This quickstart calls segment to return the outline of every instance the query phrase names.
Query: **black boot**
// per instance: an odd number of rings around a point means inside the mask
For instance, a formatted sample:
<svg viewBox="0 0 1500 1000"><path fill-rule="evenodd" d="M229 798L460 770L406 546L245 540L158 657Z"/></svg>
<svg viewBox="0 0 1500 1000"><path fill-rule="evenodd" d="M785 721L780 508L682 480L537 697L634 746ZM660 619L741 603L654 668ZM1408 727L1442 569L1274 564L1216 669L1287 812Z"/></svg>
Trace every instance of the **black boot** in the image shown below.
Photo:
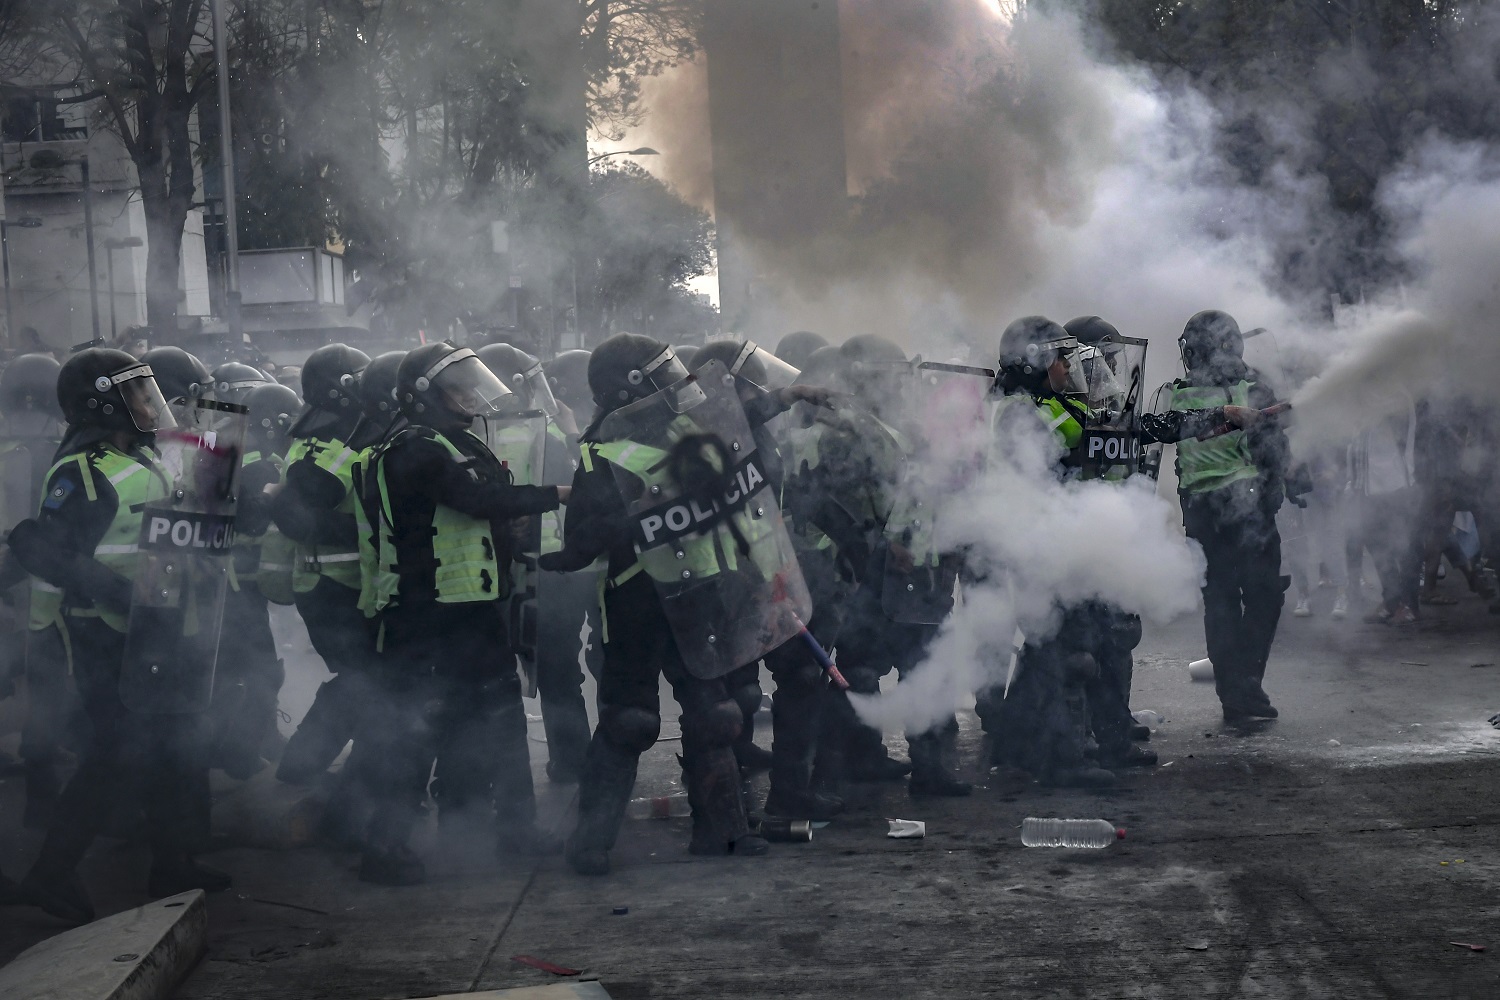
<svg viewBox="0 0 1500 1000"><path fill-rule="evenodd" d="M1158 762L1158 756L1155 752L1131 743L1112 745L1107 748L1101 748L1099 763L1103 768L1114 771L1126 768L1155 766Z"/></svg>
<svg viewBox="0 0 1500 1000"><path fill-rule="evenodd" d="M817 792L810 789L789 789L777 784L773 776L772 786L766 800L765 811L767 815L785 818L804 819L815 821L830 821L845 810L844 800L835 795Z"/></svg>
<svg viewBox="0 0 1500 1000"><path fill-rule="evenodd" d="M722 855L732 853L754 857L766 853L769 847L764 839L750 833L740 787L738 769L732 749L728 747L690 747L684 746L684 777L693 811L693 834L689 846L689 853L700 855Z"/></svg>
<svg viewBox="0 0 1500 1000"><path fill-rule="evenodd" d="M565 857L571 868L580 875L604 875L610 871L609 852L613 847L635 784L639 756L609 742L596 732L589 745L580 782L577 826L565 844Z"/></svg>
<svg viewBox="0 0 1500 1000"><path fill-rule="evenodd" d="M943 762L940 728L935 728L917 736L909 738L909 748L912 760L912 774L908 786L909 795L913 797L962 797L972 794L972 784L955 779L947 770Z"/></svg>

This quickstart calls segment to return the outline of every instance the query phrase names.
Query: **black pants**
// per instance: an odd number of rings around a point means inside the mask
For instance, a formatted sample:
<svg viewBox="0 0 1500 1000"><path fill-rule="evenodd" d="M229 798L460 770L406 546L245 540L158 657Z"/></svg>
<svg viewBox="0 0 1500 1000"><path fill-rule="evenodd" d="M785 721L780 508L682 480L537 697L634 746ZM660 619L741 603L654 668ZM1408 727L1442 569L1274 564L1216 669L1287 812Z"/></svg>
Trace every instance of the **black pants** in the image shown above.
<svg viewBox="0 0 1500 1000"><path fill-rule="evenodd" d="M580 785L578 825L571 840L570 850L607 850L613 847L634 786L639 757L656 742L660 724L659 679L665 675L681 710L682 752L685 780L693 807L694 843L728 845L748 833L748 823L740 791L739 774L732 747L742 728L742 710L731 696L725 680L693 677L683 661L650 580L643 574L606 594L606 640L598 696L598 725L590 742Z"/></svg>
<svg viewBox="0 0 1500 1000"><path fill-rule="evenodd" d="M1003 681L976 693L976 713L993 743L995 761L1019 768L1044 781L1061 772L1084 766L1091 721L1088 687L1098 684L1100 672L1093 651L1100 645L1097 608L1086 604L1065 611L1057 634L1045 640L1026 642L1018 653L1016 667L1008 692ZM1008 659L1008 650L995 652L997 657Z"/></svg>
<svg viewBox="0 0 1500 1000"><path fill-rule="evenodd" d="M219 647L212 702L209 712L214 744L210 763L234 771L255 765L264 744L276 729L278 697L285 675L270 626L268 603L251 581L241 580L239 589L228 589Z"/></svg>
<svg viewBox="0 0 1500 1000"><path fill-rule="evenodd" d="M334 677L322 685L307 713L287 743L277 774L279 780L295 783L310 781L323 773L354 736L363 707L368 703L370 688L368 669L374 658L374 637L372 628L358 607L358 591L324 578L309 592L296 594L295 601L314 648Z"/></svg>
<svg viewBox="0 0 1500 1000"><path fill-rule="evenodd" d="M1364 526L1364 541L1371 551L1380 580L1383 608L1393 612L1403 605L1414 612L1421 611L1418 603L1423 549L1422 533L1419 529L1420 497L1415 487L1366 497L1363 502Z"/></svg>
<svg viewBox="0 0 1500 1000"><path fill-rule="evenodd" d="M44 629L27 631L25 635L25 663L27 704L19 751L24 762L28 797L44 801L54 798L58 790L57 762L62 748L82 749L86 745L89 727L69 672L68 653L61 630L51 625Z"/></svg>
<svg viewBox="0 0 1500 1000"><path fill-rule="evenodd" d="M579 665L580 651L590 671L597 678L602 657L602 643L599 638L597 575L593 573L559 573L543 572L538 574L538 608L536 660L538 689L550 761L568 772L580 773L591 734L583 691L583 674ZM580 636L586 618L591 625L591 642L581 649Z"/></svg>
<svg viewBox="0 0 1500 1000"><path fill-rule="evenodd" d="M67 625L78 692L94 731L73 776L61 793L35 871L46 879L62 877L74 869L117 804L136 797L144 806L153 861L170 863L188 857L208 844L210 806L208 772L203 747L206 725L202 714L146 714L128 711L120 700L119 686L123 637L97 618L70 618Z"/></svg>
<svg viewBox="0 0 1500 1000"><path fill-rule="evenodd" d="M1214 665L1216 688L1222 704L1228 709L1268 704L1262 683L1290 579L1280 575L1281 542L1273 514L1261 517L1249 516L1228 517L1217 511L1211 502L1191 501L1184 504L1185 525L1188 536L1201 543L1207 563L1206 580L1203 588L1205 637L1208 655Z"/></svg>
<svg viewBox="0 0 1500 1000"><path fill-rule="evenodd" d="M1134 721L1130 709L1130 696L1133 677L1133 651L1141 637L1140 619L1110 606L1094 603L1087 608L1095 620L1092 628L1091 651L1097 668L1096 675L1085 684L1090 720L1096 741L1107 753L1121 753L1129 747L1129 731Z"/></svg>
<svg viewBox="0 0 1500 1000"><path fill-rule="evenodd" d="M900 623L889 620L879 606L884 563L878 558L872 558L866 581L845 604L845 613L837 644L839 669L850 685L850 693L873 695L879 692L880 679L894 669L903 678L920 663L939 625ZM838 742L838 749L819 757L820 784L834 778L839 764L857 774L861 762L885 755L883 735L859 720L846 692L832 691L828 696L824 730L828 740ZM942 725L935 725L925 731L906 733L914 772L939 769Z"/></svg>
<svg viewBox="0 0 1500 1000"><path fill-rule="evenodd" d="M499 604L433 604L386 613L377 693L358 741L370 744L372 769L380 791L369 839L379 849L405 844L436 760L438 773L433 795L444 813L470 812L508 824L531 824L535 810L525 716L515 656L510 649Z"/></svg>

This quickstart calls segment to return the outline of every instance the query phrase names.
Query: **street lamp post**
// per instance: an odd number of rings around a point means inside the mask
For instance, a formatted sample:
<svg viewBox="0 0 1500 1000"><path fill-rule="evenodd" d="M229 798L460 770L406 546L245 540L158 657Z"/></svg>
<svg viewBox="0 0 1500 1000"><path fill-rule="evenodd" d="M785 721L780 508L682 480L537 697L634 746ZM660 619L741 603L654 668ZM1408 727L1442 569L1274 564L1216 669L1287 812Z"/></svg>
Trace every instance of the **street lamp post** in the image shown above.
<svg viewBox="0 0 1500 1000"><path fill-rule="evenodd" d="M107 258L108 286L110 309L110 325L112 342L117 336L116 305L116 289L113 268L113 253L117 250L131 248L138 248L144 245L144 241L139 237L109 238L104 241Z"/></svg>
<svg viewBox="0 0 1500 1000"><path fill-rule="evenodd" d="M641 147L633 150L619 150L602 153L588 159L586 164L591 165L607 158L615 156L649 156L662 155L651 147Z"/></svg>
<svg viewBox="0 0 1500 1000"><path fill-rule="evenodd" d="M43 224L42 219L35 217L22 217L12 221L0 219L0 266L3 266L3 275L6 317L6 337L9 344L14 344L13 309L10 282L10 273L8 247L8 230L13 226L19 228L40 228Z"/></svg>
<svg viewBox="0 0 1500 1000"><path fill-rule="evenodd" d="M97 296L98 291L95 238L94 234L90 163L88 157L84 156L80 160L82 183L82 194L86 235L87 257L91 306L92 341L96 344L100 341L100 317Z"/></svg>
<svg viewBox="0 0 1500 1000"><path fill-rule="evenodd" d="M223 210L225 261L225 312L230 337L237 351L243 341L235 184L226 29L221 0L211 0L220 123L219 137L223 190Z"/></svg>

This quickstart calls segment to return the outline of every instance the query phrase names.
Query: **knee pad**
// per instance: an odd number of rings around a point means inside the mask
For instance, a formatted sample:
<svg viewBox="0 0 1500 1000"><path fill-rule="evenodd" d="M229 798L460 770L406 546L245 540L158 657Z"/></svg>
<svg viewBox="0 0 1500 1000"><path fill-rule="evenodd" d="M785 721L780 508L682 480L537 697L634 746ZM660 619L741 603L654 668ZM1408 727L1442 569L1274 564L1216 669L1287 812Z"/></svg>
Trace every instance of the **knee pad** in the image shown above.
<svg viewBox="0 0 1500 1000"><path fill-rule="evenodd" d="M684 737L707 746L728 746L736 740L742 730L745 716L739 704L733 698L696 706L691 709L685 709L682 719Z"/></svg>
<svg viewBox="0 0 1500 1000"><path fill-rule="evenodd" d="M753 682L734 686L729 693L731 698L739 707L745 719L753 718L760 709L763 695L761 686L757 677Z"/></svg>
<svg viewBox="0 0 1500 1000"><path fill-rule="evenodd" d="M1113 623L1112 636L1114 643L1121 649L1128 651L1136 649L1143 638L1143 632L1141 619L1138 615L1128 614L1116 617Z"/></svg>
<svg viewBox="0 0 1500 1000"><path fill-rule="evenodd" d="M632 753L641 754L653 746L659 735L661 722L659 714L642 708L601 705L599 729L609 741Z"/></svg>

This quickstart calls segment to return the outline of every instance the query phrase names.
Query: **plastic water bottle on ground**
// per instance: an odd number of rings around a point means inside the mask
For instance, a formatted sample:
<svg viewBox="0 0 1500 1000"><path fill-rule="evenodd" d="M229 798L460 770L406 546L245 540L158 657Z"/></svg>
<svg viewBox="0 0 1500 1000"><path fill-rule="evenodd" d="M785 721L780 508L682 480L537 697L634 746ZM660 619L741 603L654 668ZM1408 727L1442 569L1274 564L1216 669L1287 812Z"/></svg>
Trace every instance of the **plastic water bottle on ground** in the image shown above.
<svg viewBox="0 0 1500 1000"><path fill-rule="evenodd" d="M1153 710L1146 709L1133 712L1133 717L1135 722L1150 727L1155 727L1161 724L1163 720L1162 716Z"/></svg>
<svg viewBox="0 0 1500 1000"><path fill-rule="evenodd" d="M1068 819L1027 817L1022 823L1022 842L1025 847L1049 847L1102 849L1125 836L1125 830L1116 828L1110 821L1102 819Z"/></svg>
<svg viewBox="0 0 1500 1000"><path fill-rule="evenodd" d="M691 810L686 791L679 791L663 796L641 797L632 799L628 804L627 815L630 819L665 819L690 816Z"/></svg>

